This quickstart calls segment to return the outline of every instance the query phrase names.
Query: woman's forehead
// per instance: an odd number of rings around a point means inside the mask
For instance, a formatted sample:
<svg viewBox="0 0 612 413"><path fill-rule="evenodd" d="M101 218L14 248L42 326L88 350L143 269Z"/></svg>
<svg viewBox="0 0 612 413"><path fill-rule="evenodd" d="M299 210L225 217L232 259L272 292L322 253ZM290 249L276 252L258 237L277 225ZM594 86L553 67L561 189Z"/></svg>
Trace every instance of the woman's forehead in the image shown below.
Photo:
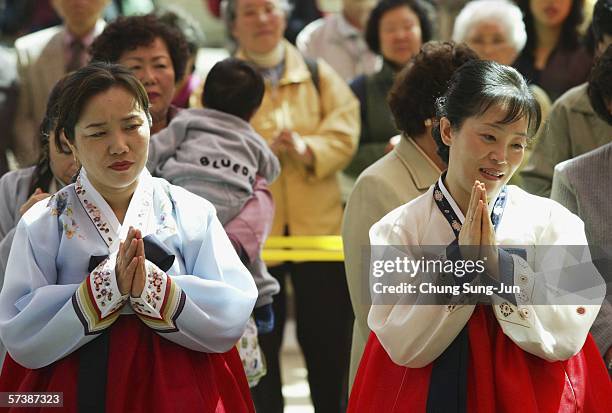
<svg viewBox="0 0 612 413"><path fill-rule="evenodd" d="M264 5L273 5L277 6L280 5L281 1L279 0L237 0L236 4L238 8L239 7L259 6Z"/></svg>
<svg viewBox="0 0 612 413"><path fill-rule="evenodd" d="M491 19L481 19L474 22L468 26L468 35L496 34L500 34L507 37L509 34L510 29L506 27L507 26L500 21L496 21Z"/></svg>
<svg viewBox="0 0 612 413"><path fill-rule="evenodd" d="M475 126L479 125L484 126L489 126L498 129L506 129L510 126L514 129L527 129L529 121L529 115L524 111L519 111L515 114L511 113L513 110L508 104L498 103L492 103L486 110L467 119L471 125Z"/></svg>
<svg viewBox="0 0 612 413"><path fill-rule="evenodd" d="M96 119L119 118L129 115L135 114L142 111L138 104L137 100L133 94L125 88L120 86L114 86L104 91L91 96L86 102L79 118L78 123L82 123Z"/></svg>
<svg viewBox="0 0 612 413"><path fill-rule="evenodd" d="M150 43L141 45L133 49L126 50L120 55L119 61L122 61L130 59L136 59L136 60L145 58L149 59L162 58L170 58L169 50L165 42L162 38L158 36L153 39Z"/></svg>

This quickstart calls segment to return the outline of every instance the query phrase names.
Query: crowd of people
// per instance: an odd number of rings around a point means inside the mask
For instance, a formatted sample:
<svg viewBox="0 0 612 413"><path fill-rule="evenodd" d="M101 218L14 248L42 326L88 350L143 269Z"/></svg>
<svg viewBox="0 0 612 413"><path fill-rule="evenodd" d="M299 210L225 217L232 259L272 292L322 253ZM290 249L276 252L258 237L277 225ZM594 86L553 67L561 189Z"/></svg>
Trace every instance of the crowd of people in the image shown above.
<svg viewBox="0 0 612 413"><path fill-rule="evenodd" d="M608 190L612 165L612 0L462 0L447 40L438 25L445 6L434 0L343 0L340 12L321 16L315 2L276 0L230 0L203 2L224 21L230 57L215 63L202 80L194 63L205 38L192 17L176 8L107 19L110 0L55 0L50 3L62 23L17 38L13 55L0 49L0 63L15 83L0 76L0 217L0 392L62 392L65 411L177 411L282 413L284 408L280 354L290 307L294 309L298 343L305 359L311 399L316 412L516 412L607 412L612 404L612 300L606 290L612 275L612 220ZM467 293L433 302L424 294L374 295L371 265L378 255L418 259L415 251L437 245L446 261L485 260L481 277L419 271L407 284L494 286L499 292L485 299ZM264 262L261 249L269 236L342 236L345 261ZM589 290L563 299L562 288ZM10 171L8 159L14 159L19 168ZM584 247L578 255L564 246ZM504 293L503 285L521 289Z"/></svg>

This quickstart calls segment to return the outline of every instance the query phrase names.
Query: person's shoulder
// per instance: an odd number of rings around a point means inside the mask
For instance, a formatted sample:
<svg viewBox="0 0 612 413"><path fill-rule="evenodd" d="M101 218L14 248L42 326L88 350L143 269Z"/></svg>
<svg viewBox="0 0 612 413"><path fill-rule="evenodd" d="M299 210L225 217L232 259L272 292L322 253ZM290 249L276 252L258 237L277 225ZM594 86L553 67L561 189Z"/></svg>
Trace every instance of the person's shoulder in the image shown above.
<svg viewBox="0 0 612 413"><path fill-rule="evenodd" d="M170 127L183 124L189 123L193 121L197 121L201 119L205 119L207 115L204 108L186 108L177 112L177 114L173 117L168 125Z"/></svg>
<svg viewBox="0 0 612 413"><path fill-rule="evenodd" d="M382 218L379 222L385 224L395 224L400 222L404 224L413 222L414 223L422 221L424 217L429 215L431 211L431 207L433 200L433 191L434 189L433 184L427 191L408 202L395 208Z"/></svg>
<svg viewBox="0 0 612 413"><path fill-rule="evenodd" d="M558 202L549 198L532 194L517 186L513 185L508 185L509 202L512 208L520 210L520 214L519 215L532 218L537 221L541 221L547 219L552 216L563 215L574 216L570 211Z"/></svg>
<svg viewBox="0 0 612 413"><path fill-rule="evenodd" d="M7 208L16 214L20 206L27 201L29 187L35 170L34 166L26 168L20 169L8 172L0 178L0 195L2 202L3 208Z"/></svg>
<svg viewBox="0 0 612 413"><path fill-rule="evenodd" d="M564 110L583 109L585 102L588 104L588 95L587 93L588 83L584 83L568 90L556 100L553 106L553 110L560 107L564 109Z"/></svg>
<svg viewBox="0 0 612 413"><path fill-rule="evenodd" d="M43 230L49 226L52 222L57 222L60 216L67 213L71 214L71 210L78 201L75 196L74 183L64 187L48 198L41 200L28 209L22 218L26 226L35 233Z"/></svg>
<svg viewBox="0 0 612 413"><path fill-rule="evenodd" d="M26 50L30 51L34 49L39 49L45 46L52 38L60 33L64 30L63 26L55 26L41 30L22 36L15 40L15 48L18 52Z"/></svg>
<svg viewBox="0 0 612 413"><path fill-rule="evenodd" d="M545 205L550 199L542 196L531 194L531 193L516 185L507 185L506 188L508 196L509 203L527 207L528 208L532 208L536 204L541 205Z"/></svg>
<svg viewBox="0 0 612 413"><path fill-rule="evenodd" d="M395 153L394 151L390 151L370 165L362 172L359 179L363 178L366 179L370 179L385 178L386 173L394 169L398 163L401 163L401 161Z"/></svg>
<svg viewBox="0 0 612 413"><path fill-rule="evenodd" d="M372 242L393 242L397 243L397 241L406 242L410 239L419 239L418 235L422 230L423 226L430 221L432 209L433 197L433 185L428 191L406 203L397 207L389 212L370 228L370 238Z"/></svg>
<svg viewBox="0 0 612 413"><path fill-rule="evenodd" d="M21 186L25 182L29 183L34 173L36 166L30 166L32 167L23 168L11 171L6 173L0 177L0 187L5 188L15 188Z"/></svg>
<svg viewBox="0 0 612 413"><path fill-rule="evenodd" d="M612 143L610 143L568 160L561 162L555 166L555 173L559 173L568 176L574 176L582 173L586 170L590 170L597 171L598 169L605 168L605 171L599 171L608 178L607 171L611 168L612 156Z"/></svg>
<svg viewBox="0 0 612 413"><path fill-rule="evenodd" d="M324 33L329 21L328 18L320 18L313 21L304 27L297 36L296 43L301 51L301 47L306 47L312 42L319 40L324 37Z"/></svg>
<svg viewBox="0 0 612 413"><path fill-rule="evenodd" d="M395 151L390 151L365 169L359 176L356 182L356 185L365 185L363 184L376 185L391 181L400 174L403 178L410 176L410 170L406 168L401 160Z"/></svg>

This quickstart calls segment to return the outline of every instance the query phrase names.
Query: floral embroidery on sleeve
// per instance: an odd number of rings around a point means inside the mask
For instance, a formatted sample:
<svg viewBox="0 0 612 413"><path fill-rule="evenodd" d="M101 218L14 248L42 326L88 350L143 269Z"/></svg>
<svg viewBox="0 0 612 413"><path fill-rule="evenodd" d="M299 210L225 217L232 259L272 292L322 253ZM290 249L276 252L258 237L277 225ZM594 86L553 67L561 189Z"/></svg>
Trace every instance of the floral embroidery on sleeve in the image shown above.
<svg viewBox="0 0 612 413"><path fill-rule="evenodd" d="M86 335L98 334L108 327L119 317L121 309L128 299L128 295L122 296L118 288L115 277L114 270L115 260L107 258L95 268L81 284L73 296L72 300L74 309L83 325Z"/></svg>
<svg viewBox="0 0 612 413"><path fill-rule="evenodd" d="M184 307L185 299L185 294L175 282L165 273L149 260L145 262L147 274L143 291L140 297L130 297L130 301L133 309L140 319L151 328L159 332L173 332L178 331L175 322Z"/></svg>

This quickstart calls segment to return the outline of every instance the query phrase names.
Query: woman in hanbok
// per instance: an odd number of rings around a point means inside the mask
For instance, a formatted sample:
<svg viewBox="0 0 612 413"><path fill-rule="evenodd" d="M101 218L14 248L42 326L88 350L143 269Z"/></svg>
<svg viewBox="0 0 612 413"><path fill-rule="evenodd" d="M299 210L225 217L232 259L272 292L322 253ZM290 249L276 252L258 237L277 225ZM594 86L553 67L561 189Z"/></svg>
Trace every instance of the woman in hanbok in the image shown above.
<svg viewBox="0 0 612 413"><path fill-rule="evenodd" d="M145 167L151 123L147 93L130 71L118 65L98 63L76 71L66 79L59 101L55 143L59 146L58 137L64 135L81 169L75 182L30 208L17 225L0 300L0 335L9 352L0 379L0 392L63 391L63 411L148 412L152 411L253 412L247 381L235 345L258 298L254 282L234 251L209 202L163 180L151 177Z"/></svg>
<svg viewBox="0 0 612 413"><path fill-rule="evenodd" d="M448 169L426 193L389 213L370 229L373 258L394 251L403 251L405 258L419 259L411 254L423 246L438 246L445 260L456 260L460 257L486 260L484 275L466 283L457 273L440 274L417 272L412 283L470 285L484 279L487 283L478 286L519 286L521 291L499 292L488 296L488 305L479 304L464 293L444 302L423 292L392 295L374 295L368 323L372 331L359 368L349 403L349 412L471 412L482 413L525 412L605 412L612 404L612 387L598 350L588 333L606 291L601 278L586 255L573 256L559 246L586 246L582 221L556 202L528 194L519 188L506 184L521 163L528 137L537 130L540 119L539 108L526 83L516 70L490 61L474 61L464 65L454 74L446 94L438 100L437 124L433 131L442 158L448 161ZM581 300L574 294L555 296L549 281L574 269L581 283L592 287ZM537 246L551 246L556 255L548 254ZM543 297L558 297L549 305ZM498 246L515 246L505 250Z"/></svg>

